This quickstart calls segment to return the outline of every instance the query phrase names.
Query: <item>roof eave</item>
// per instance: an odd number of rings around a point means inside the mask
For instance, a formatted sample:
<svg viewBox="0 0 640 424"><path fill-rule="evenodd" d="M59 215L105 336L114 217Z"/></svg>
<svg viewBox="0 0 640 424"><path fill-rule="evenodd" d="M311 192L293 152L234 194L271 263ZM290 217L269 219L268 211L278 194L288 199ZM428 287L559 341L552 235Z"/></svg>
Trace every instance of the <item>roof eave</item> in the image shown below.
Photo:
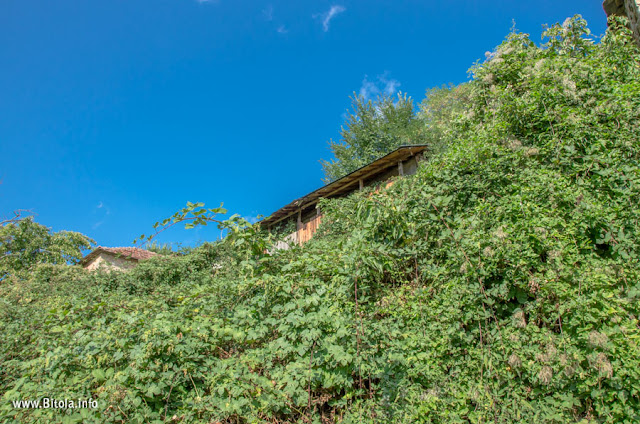
<svg viewBox="0 0 640 424"><path fill-rule="evenodd" d="M314 204L323 196L323 193L332 193L339 192L341 184L345 189L358 180L360 173L365 175L367 170L371 170L377 166L383 166L386 162L390 162L393 157L398 155L402 157L401 152L406 152L405 158L413 156L426 150L429 146L424 145L404 145L366 165L355 170L341 178L317 189L295 200L274 212L268 217L259 222L262 225L273 225L288 218L296 212L300 208ZM333 186L334 190L330 190Z"/></svg>

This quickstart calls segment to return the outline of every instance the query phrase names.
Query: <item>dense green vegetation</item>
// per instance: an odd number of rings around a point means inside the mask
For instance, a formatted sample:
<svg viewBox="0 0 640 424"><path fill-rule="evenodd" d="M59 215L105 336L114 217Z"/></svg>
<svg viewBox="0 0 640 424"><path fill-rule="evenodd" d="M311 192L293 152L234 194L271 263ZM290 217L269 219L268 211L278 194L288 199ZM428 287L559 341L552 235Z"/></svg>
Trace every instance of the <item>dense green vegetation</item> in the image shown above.
<svg viewBox="0 0 640 424"><path fill-rule="evenodd" d="M369 163L400 146L410 144L423 144L428 142L424 122L417 117L413 100L406 95L398 94L396 98L392 96L384 95L375 100L358 97L352 97L352 111L347 115L345 123L341 129L341 138L340 142L329 141L329 145L335 159L331 161L323 161L322 165L324 170L326 183L336 180Z"/></svg>
<svg viewBox="0 0 640 424"><path fill-rule="evenodd" d="M82 249L87 249L96 243L89 238L77 232L64 231L52 233L50 229L34 221L33 216L22 217L17 212L15 217L0 223L0 281L8 275L22 276L29 273L34 266L45 263L54 264L77 263L82 257Z"/></svg>
<svg viewBox="0 0 640 424"><path fill-rule="evenodd" d="M329 140L329 147L335 158L330 161L321 161L325 175L324 182L330 183L368 164L403 145L427 145L426 157L445 151L451 140L452 122L461 114L469 109L471 87L468 83L457 86L446 86L429 89L417 112L412 98L400 93L395 97L387 95L379 96L376 100L366 99L362 97L352 97L352 109L347 115L340 132L341 138L339 142Z"/></svg>
<svg viewBox="0 0 640 424"><path fill-rule="evenodd" d="M32 267L29 277L10 276L0 284L0 393L2 422L76 422L379 423L640 423L640 225L640 139L640 52L619 21L597 44L589 41L585 21L577 18L549 28L543 45L537 46L524 34L512 33L484 63L473 66L471 83L433 92L417 113L437 149L417 173L380 192L365 190L345 199L322 202L325 219L319 235L303 247L265 253L273 238L253 226L243 231L239 222L224 242L204 245L183 256L159 256L145 262L129 273L89 274L76 267L47 263ZM10 401L45 397L60 399L96 398L100 406L94 410L14 409Z"/></svg>

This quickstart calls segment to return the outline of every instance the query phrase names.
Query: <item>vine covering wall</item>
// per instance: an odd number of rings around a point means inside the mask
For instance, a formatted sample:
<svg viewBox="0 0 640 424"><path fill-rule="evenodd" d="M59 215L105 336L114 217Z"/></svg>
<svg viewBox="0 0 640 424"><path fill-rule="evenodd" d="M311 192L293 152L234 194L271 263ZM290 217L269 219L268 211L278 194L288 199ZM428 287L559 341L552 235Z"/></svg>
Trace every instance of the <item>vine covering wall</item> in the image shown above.
<svg viewBox="0 0 640 424"><path fill-rule="evenodd" d="M640 0L605 0L603 3L603 7L608 17L609 16L614 15L627 17L637 43L640 45Z"/></svg>

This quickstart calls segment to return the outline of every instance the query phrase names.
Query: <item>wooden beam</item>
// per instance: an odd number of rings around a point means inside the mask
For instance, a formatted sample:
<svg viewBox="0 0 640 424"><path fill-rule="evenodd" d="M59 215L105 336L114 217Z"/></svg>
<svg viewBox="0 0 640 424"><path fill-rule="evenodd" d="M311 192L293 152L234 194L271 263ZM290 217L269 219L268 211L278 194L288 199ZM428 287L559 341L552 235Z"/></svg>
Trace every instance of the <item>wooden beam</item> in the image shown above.
<svg viewBox="0 0 640 424"><path fill-rule="evenodd" d="M359 190L362 190L364 186L364 183L362 178L360 178L359 181Z"/></svg>
<svg viewBox="0 0 640 424"><path fill-rule="evenodd" d="M349 191L348 188L352 186L356 181L352 181L340 187L321 196L319 197L327 198L341 191ZM317 202L317 201L318 200L314 201Z"/></svg>
<svg viewBox="0 0 640 424"><path fill-rule="evenodd" d="M399 176L404 176L403 162L402 161L398 161L398 170Z"/></svg>
<svg viewBox="0 0 640 424"><path fill-rule="evenodd" d="M367 173L361 178L357 180L353 180L340 186L340 187L329 192L323 194L319 194L318 198L317 198L302 206L301 209L305 209L317 203L320 198L328 198L337 193L350 191L350 187L357 182L361 180L364 181L365 179L377 174L381 173L388 169L393 162L391 161L385 161L380 165L384 164L386 166L381 166ZM285 217L275 222L278 222L287 217Z"/></svg>
<svg viewBox="0 0 640 424"><path fill-rule="evenodd" d="M271 227L272 227L281 222L284 220L288 219L293 214L288 214L274 221L269 223L268 226Z"/></svg>
<svg viewBox="0 0 640 424"><path fill-rule="evenodd" d="M383 172L395 163L397 163L398 158L408 158L417 154L413 151L419 149L419 146L411 146L405 153L401 152L393 152L387 157L383 157L360 169L350 176L349 180L344 182L336 189L330 190L332 183L311 193L314 199L303 205L301 209L304 209L317 203L319 198L328 198L337 193L353 190L352 186L357 180L359 189L365 184L360 185L360 180L363 182L370 177ZM281 217L268 224L269 226L273 226L289 218L297 212L294 208L292 211ZM369 167L375 164L375 169L368 172L363 172ZM419 155L421 156L423 148L420 148ZM400 172L399 166L399 173L404 176L404 172Z"/></svg>

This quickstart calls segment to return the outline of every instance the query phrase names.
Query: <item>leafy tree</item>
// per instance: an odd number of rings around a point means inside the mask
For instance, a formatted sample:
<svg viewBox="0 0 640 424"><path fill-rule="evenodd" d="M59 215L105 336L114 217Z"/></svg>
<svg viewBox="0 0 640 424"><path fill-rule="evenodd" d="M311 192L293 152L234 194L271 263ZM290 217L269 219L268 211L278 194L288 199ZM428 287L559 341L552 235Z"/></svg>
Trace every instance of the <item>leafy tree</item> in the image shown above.
<svg viewBox="0 0 640 424"><path fill-rule="evenodd" d="M180 250L180 244L177 242L177 250L174 251L174 243L160 243L155 240L146 246L146 250L159 254L164 255L170 255L177 254L177 251Z"/></svg>
<svg viewBox="0 0 640 424"><path fill-rule="evenodd" d="M418 117L424 126L425 137L429 142L432 154L441 151L446 148L450 140L456 137L456 133L459 129L458 122L465 114L469 112L472 89L472 85L467 83L456 86L453 85L438 87L427 90L425 99L421 102L418 114Z"/></svg>
<svg viewBox="0 0 640 424"><path fill-rule="evenodd" d="M36 223L31 216L16 220L8 220L4 225L0 226L0 279L11 273L18 273L31 269L34 265L44 263L56 264L69 263L77 263L82 257L82 250L90 248L95 241L80 233L67 231L52 233L51 229L37 223Z"/></svg>
<svg viewBox="0 0 640 424"><path fill-rule="evenodd" d="M330 141L329 145L335 159L330 161L322 161L326 183L336 180L386 154L402 145L411 144L422 144L427 142L423 125L416 115L413 100L405 94L398 93L397 97L384 95L379 97L374 101L368 100L361 96L352 95L352 110L348 115L341 130L341 138L339 142Z"/></svg>

